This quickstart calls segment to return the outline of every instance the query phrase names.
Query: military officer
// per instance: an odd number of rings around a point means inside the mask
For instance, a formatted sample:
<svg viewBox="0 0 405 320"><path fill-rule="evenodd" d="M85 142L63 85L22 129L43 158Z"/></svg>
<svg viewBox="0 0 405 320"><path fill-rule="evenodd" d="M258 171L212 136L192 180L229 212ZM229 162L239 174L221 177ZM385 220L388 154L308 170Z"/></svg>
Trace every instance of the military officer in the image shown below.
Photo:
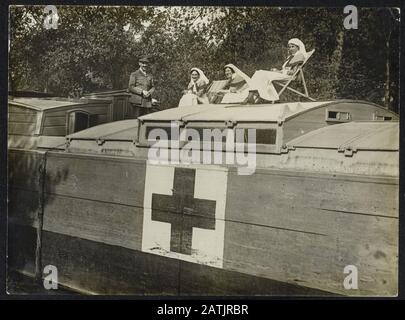
<svg viewBox="0 0 405 320"><path fill-rule="evenodd" d="M129 101L131 105L130 107L129 116L131 118L137 118L142 115L150 113L152 109L152 95L155 90L153 78L150 72L150 60L146 57L144 57L139 60L139 64L140 68L136 72L131 73L129 83L128 90L131 94Z"/></svg>

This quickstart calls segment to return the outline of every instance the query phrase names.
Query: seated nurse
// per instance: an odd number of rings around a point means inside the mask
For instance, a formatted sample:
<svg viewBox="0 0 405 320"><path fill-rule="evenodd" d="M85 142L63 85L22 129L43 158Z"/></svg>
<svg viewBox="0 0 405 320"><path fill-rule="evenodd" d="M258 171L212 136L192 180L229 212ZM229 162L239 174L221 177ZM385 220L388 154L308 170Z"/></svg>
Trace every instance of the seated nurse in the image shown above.
<svg viewBox="0 0 405 320"><path fill-rule="evenodd" d="M272 71L260 70L255 72L249 83L249 95L246 102L254 102L253 98L256 90L262 99L270 101L276 101L280 99L272 81L277 80L289 80L296 70L298 66L302 64L308 56L305 47L302 41L296 38L288 40L288 47L289 55L283 65L281 70L272 69Z"/></svg>
<svg viewBox="0 0 405 320"><path fill-rule="evenodd" d="M211 103L239 103L244 101L248 95L248 86L247 82L250 81L250 77L249 77L233 64L228 64L224 66L224 73L226 78L225 83L221 88L221 89L211 93L211 96L209 96ZM219 82L224 82L223 80Z"/></svg>
<svg viewBox="0 0 405 320"><path fill-rule="evenodd" d="M184 90L183 95L179 102L179 107L200 104L204 104L209 103L208 98L206 92L207 86L209 82L208 78L205 75L203 71L198 68L192 68L190 72L190 81L188 85L186 90Z"/></svg>
<svg viewBox="0 0 405 320"><path fill-rule="evenodd" d="M227 64L224 68L225 75L228 80L227 84L224 88L224 94L223 98L221 102L224 103L236 103L243 102L247 97L249 92L248 87L248 83L251 79L243 72L233 64Z"/></svg>

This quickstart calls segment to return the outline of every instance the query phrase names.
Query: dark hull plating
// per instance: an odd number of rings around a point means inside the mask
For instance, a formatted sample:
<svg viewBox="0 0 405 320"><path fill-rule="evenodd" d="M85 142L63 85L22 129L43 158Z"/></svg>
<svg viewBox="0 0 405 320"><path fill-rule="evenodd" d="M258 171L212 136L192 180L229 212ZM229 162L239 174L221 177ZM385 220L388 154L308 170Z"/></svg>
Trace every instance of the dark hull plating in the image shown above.
<svg viewBox="0 0 405 320"><path fill-rule="evenodd" d="M9 226L9 268L33 275L41 271L44 265L52 264L58 267L59 283L82 292L100 294L173 295L312 295L323 294L396 295L396 270L398 217L397 198L398 180L393 178L302 172L289 170L259 169L251 176L239 176L232 167L226 173L226 203L224 218L223 254L219 267L189 262L171 257L145 252L143 245L145 238L145 193L147 164L144 160L51 152L46 154L29 151L14 151L10 152L10 164L13 175L10 187ZM356 265L359 269L359 291L347 292L343 286L345 265ZM38 170L42 163L46 170Z"/></svg>

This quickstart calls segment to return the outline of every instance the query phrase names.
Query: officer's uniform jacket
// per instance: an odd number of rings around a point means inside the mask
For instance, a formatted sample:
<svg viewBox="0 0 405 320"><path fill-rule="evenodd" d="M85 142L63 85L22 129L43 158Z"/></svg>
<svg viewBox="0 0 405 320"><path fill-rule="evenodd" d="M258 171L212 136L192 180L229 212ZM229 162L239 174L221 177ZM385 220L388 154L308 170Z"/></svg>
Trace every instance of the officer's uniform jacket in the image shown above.
<svg viewBox="0 0 405 320"><path fill-rule="evenodd" d="M128 87L128 91L132 94L129 99L129 102L135 105L142 107L151 108L152 106L151 100L151 96L155 91L152 74L145 74L142 70L138 69L136 72L131 73ZM142 90L148 91L151 95L148 97L143 97Z"/></svg>

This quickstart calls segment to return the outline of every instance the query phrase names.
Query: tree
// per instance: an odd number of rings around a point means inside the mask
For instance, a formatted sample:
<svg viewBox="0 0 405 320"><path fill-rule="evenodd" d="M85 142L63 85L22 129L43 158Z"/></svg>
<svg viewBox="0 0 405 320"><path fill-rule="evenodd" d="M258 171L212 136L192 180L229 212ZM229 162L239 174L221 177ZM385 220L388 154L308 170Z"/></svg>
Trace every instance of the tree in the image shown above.
<svg viewBox="0 0 405 320"><path fill-rule="evenodd" d="M42 23L44 18L43 6L26 7L12 7L10 24L11 38L10 63L10 85L18 89L34 89L51 91L60 95L67 95L74 89L81 89L85 92L98 90L126 88L130 72L138 68L138 59L146 54L155 60L153 69L156 81L157 94L163 108L176 107L182 91L189 81L189 71L193 66L202 68L210 80L223 79L223 65L233 63L250 75L260 69L280 68L287 55L286 46L289 38L300 38L306 45L308 50L315 49L315 53L306 66L307 84L311 95L320 100L344 98L365 99L382 104L397 112L398 83L399 39L399 25L396 11L385 9L359 9L359 30L347 30L343 28L344 13L342 8L213 7L92 7L58 6L60 21L58 29L45 30Z"/></svg>

